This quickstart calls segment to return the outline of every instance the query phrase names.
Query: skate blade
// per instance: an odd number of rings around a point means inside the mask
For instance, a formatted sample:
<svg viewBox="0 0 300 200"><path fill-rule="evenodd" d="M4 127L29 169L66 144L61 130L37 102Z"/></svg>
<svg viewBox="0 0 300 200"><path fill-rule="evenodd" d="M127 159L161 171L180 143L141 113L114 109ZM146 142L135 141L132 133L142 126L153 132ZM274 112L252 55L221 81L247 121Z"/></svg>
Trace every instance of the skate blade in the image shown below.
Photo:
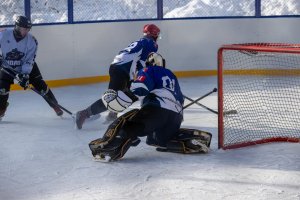
<svg viewBox="0 0 300 200"><path fill-rule="evenodd" d="M96 155L93 157L94 161L99 162L107 163L111 161L111 157L106 155Z"/></svg>

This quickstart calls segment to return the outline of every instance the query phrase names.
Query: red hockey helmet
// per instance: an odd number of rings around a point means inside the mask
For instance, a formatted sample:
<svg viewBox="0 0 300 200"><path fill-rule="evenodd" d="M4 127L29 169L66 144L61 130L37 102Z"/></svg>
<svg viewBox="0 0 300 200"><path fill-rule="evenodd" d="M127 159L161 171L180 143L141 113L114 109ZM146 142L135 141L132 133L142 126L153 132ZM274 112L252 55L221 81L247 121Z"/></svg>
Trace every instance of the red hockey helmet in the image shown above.
<svg viewBox="0 0 300 200"><path fill-rule="evenodd" d="M146 24L145 26L144 24L143 31L144 35L154 37L152 38L156 39L158 38L160 33L160 29L154 24Z"/></svg>

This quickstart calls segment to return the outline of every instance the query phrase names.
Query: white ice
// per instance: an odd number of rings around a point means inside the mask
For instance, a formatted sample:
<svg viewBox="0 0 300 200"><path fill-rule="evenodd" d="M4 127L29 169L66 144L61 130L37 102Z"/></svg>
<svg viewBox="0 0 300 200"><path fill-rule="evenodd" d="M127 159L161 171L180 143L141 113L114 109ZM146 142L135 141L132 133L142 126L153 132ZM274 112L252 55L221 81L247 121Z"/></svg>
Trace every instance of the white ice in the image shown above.
<svg viewBox="0 0 300 200"><path fill-rule="evenodd" d="M189 200L252 200L256 199L285 200L300 200L300 143L273 143L225 151L217 149L217 115L196 105L185 110L183 127L195 128L211 132L213 136L210 154L202 155L186 155L160 152L156 152L154 148L146 145L144 141L137 147L132 147L121 161L110 163L94 162L88 146L89 141L102 137L108 124L103 124L104 116L97 120L86 123L82 130L75 130L72 118L65 113L63 119L56 116L53 111L41 97L31 91L13 91L10 95L10 105L5 117L0 124L0 200L121 200L125 199L132 200L184 199ZM52 89L60 103L73 112L85 108L99 98L105 90L107 83L91 85L56 88ZM200 77L179 80L184 94L195 99L210 91L217 86L216 77ZM217 110L217 94L215 93L200 101L200 103Z"/></svg>

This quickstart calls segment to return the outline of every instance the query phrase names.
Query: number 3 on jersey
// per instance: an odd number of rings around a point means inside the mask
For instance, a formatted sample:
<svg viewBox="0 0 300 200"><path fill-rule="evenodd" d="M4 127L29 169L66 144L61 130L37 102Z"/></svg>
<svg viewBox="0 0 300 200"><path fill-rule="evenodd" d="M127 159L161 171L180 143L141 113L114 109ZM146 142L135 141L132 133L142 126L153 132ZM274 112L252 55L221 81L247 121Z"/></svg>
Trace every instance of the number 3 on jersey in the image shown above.
<svg viewBox="0 0 300 200"><path fill-rule="evenodd" d="M138 43L136 42L132 42L134 43L131 43L128 47L124 49L124 51L131 52L132 49L136 47Z"/></svg>
<svg viewBox="0 0 300 200"><path fill-rule="evenodd" d="M164 88L169 89L167 90L175 91L175 81L174 79L170 79L168 76L164 76L163 78L162 76L163 86Z"/></svg>

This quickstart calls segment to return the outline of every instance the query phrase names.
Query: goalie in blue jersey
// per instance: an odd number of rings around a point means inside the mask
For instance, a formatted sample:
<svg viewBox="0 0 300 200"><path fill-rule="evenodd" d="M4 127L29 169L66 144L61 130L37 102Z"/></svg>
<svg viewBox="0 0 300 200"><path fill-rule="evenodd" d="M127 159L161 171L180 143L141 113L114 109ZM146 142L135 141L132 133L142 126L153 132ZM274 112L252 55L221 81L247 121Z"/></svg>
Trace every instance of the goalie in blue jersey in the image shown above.
<svg viewBox="0 0 300 200"><path fill-rule="evenodd" d="M149 145L156 146L158 151L165 151L181 153L207 153L209 149L211 138L210 133L194 129L188 129L180 128L183 118L183 107L184 99L177 78L170 70L165 68L165 61L161 55L153 52L149 54L146 63L146 68L139 71L136 79L132 84L130 90L132 94L140 99L141 103L141 109L135 109L128 112L117 119L110 125L102 138L92 141L89 145L93 155L97 159L105 161L112 161L122 158L127 151L132 146L137 146L140 141L139 137L147 136L146 143ZM134 100L127 94L122 91L108 90L103 96L102 100L106 107L113 112L121 112L131 105Z"/></svg>

